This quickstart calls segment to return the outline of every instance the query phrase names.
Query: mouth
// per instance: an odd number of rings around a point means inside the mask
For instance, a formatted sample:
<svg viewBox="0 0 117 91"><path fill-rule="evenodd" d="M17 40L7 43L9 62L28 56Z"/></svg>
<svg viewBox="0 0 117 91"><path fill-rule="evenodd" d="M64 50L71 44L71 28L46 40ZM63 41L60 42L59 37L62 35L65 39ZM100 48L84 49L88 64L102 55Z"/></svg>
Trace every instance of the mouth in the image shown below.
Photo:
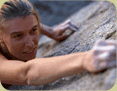
<svg viewBox="0 0 117 91"><path fill-rule="evenodd" d="M28 53L33 53L35 51L36 47L34 49L30 51L24 52L22 53L30 54Z"/></svg>

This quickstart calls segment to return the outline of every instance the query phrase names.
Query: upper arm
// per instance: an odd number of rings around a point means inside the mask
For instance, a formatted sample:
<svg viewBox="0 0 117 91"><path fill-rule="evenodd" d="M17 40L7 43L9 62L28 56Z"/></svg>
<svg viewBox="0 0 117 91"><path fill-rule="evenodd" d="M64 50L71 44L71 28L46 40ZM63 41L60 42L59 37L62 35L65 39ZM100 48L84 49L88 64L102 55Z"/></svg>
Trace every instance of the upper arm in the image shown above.
<svg viewBox="0 0 117 91"><path fill-rule="evenodd" d="M10 60L6 59L3 55L0 54L0 79L2 83L10 84L15 85L27 85L26 79L26 75L29 68L29 67L26 63L26 62L19 61L15 60Z"/></svg>

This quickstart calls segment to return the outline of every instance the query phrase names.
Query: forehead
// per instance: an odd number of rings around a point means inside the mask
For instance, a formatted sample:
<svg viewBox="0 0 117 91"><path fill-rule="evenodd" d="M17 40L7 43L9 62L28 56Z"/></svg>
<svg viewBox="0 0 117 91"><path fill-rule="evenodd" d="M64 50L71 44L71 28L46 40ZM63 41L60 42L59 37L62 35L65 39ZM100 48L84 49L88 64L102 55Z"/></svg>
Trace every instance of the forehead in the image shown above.
<svg viewBox="0 0 117 91"><path fill-rule="evenodd" d="M4 23L6 27L4 27L4 32L6 33L10 33L19 31L23 31L31 29L32 27L38 24L38 22L37 18L33 15L29 15L25 17L17 17L11 20L5 21L5 23Z"/></svg>

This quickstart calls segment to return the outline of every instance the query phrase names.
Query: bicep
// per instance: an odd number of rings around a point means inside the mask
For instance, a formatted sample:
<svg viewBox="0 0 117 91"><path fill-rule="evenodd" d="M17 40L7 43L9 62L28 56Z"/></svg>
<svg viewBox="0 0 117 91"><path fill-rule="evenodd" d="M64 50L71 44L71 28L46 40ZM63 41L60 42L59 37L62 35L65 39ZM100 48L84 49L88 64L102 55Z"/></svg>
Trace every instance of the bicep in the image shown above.
<svg viewBox="0 0 117 91"><path fill-rule="evenodd" d="M25 62L12 60L8 60L3 57L4 58L0 58L0 76L1 82L8 84L17 85L26 85L25 79L26 81L25 77L26 78L25 76L27 71L28 71L28 67Z"/></svg>

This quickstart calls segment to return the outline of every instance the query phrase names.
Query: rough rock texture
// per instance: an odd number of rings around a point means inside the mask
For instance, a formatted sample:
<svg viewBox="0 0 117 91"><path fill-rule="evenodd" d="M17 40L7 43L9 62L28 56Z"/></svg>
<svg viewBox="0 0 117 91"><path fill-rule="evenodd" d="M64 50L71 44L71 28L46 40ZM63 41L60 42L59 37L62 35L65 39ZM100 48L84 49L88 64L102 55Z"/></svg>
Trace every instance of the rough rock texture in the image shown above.
<svg viewBox="0 0 117 91"><path fill-rule="evenodd" d="M51 1L53 0L49 1L51 0L30 0L39 11L39 13L41 17L43 24L45 24L49 26L52 26L57 24L63 21L67 18L72 14L74 13L85 6L92 2L93 1L71 1L73 0L69 1L70 0L64 1L66 0L62 1L57 0Z"/></svg>
<svg viewBox="0 0 117 91"><path fill-rule="evenodd" d="M79 26L79 27L78 31L70 35L65 41L58 43L44 36L42 37L41 38L38 52L37 57L50 57L62 55L69 54L77 52L81 52L89 50L93 47L95 41L100 38L103 39L112 39L116 40L116 7L111 3L107 1L96 1L98 2L94 2L87 6L83 8L79 11L75 13L70 17L67 19L71 19L71 21L75 24ZM113 87L115 83L116 79L116 68L111 68L97 74L91 74L85 71L86 72L79 73L75 75L64 77L52 83L44 85L38 86L13 86L9 87L9 90L15 89L26 90L107 90ZM44 39L48 39L46 41L42 40Z"/></svg>

